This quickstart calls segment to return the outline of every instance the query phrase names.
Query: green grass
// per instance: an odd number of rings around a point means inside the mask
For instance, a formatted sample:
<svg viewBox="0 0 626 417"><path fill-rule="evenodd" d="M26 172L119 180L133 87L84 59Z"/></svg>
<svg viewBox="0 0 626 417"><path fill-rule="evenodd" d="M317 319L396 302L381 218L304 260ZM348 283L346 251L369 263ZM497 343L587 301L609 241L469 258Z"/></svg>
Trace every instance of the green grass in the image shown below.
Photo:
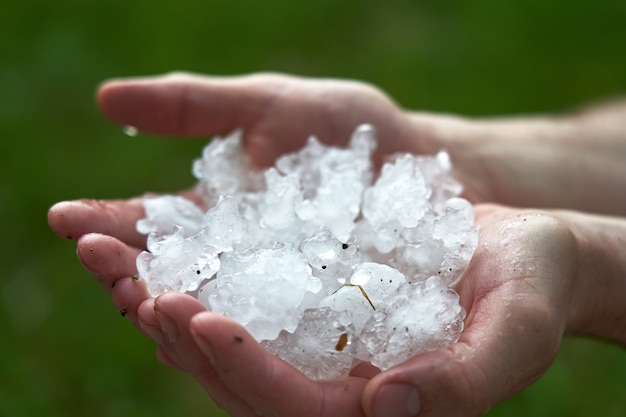
<svg viewBox="0 0 626 417"><path fill-rule="evenodd" d="M233 74L267 70L314 76L359 78L381 86L405 107L477 115L556 111L626 90L626 4L621 1L543 0L477 1L429 0L425 1L319 0L314 2L183 0L165 3L143 0L39 1L4 2L0 7L0 208L4 272L0 284L0 416L219 416L218 411L191 378L159 365L154 356L155 346L136 332L114 309L109 298L78 264L72 243L55 237L46 224L46 209L56 201L83 197L102 198L127 197L147 191L171 191L191 184L190 163L205 141L179 141L143 136L130 139L100 116L93 103L93 90L104 78L182 70L218 74ZM626 355L623 349L593 341L568 339L553 367L536 385L493 409L490 416L626 416Z"/></svg>

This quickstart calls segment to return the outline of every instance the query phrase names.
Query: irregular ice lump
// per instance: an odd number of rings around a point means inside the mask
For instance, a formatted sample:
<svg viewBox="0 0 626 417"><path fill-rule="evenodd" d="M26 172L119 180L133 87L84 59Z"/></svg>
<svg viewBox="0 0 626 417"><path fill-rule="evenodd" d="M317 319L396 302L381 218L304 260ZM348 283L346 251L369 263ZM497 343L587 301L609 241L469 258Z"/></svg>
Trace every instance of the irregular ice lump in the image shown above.
<svg viewBox="0 0 626 417"><path fill-rule="evenodd" d="M351 368L363 360L385 370L417 354L449 345L459 339L465 315L457 294L450 288L462 277L477 244L478 229L473 224L473 206L460 197L461 185L452 177L449 157L444 151L435 156L396 155L387 160L375 181L370 157L376 145L373 128L366 124L356 129L347 148L328 147L312 136L300 151L278 158L275 166L263 172L252 169L240 145L240 133L210 142L191 169L198 180L196 190L205 203L203 208L179 196L145 197L146 218L139 221L136 229L148 235L148 250L137 257L138 272L153 297L165 291L187 292L197 297L208 309L231 317L241 323L265 348L314 379L330 379L348 375Z"/></svg>

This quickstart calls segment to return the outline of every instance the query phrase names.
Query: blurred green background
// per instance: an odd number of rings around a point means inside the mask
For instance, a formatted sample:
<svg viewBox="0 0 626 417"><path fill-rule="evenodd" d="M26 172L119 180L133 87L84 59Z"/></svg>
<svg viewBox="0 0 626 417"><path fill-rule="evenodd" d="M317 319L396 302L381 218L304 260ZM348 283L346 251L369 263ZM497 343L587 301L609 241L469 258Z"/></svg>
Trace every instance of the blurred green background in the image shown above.
<svg viewBox="0 0 626 417"><path fill-rule="evenodd" d="M85 197L102 198L128 197L146 191L172 191L191 184L190 163L205 141L179 141L142 135L131 139L100 116L93 102L93 89L105 78L182 70L215 74L235 74L266 70L289 72L303 75L358 78L378 85L408 108L482 115L556 111L626 91L626 2L622 0L478 0L380 1L362 0L272 1L180 0L168 3L149 0L59 0L52 2L22 0L0 4L0 203L3 275L0 279L0 416L222 416L191 378L157 364L154 344L141 336L114 309L107 294L78 266L73 243L56 237L47 227L46 210L56 201ZM583 339L567 339L553 367L536 385L491 410L489 416L626 416L626 353L623 348Z"/></svg>

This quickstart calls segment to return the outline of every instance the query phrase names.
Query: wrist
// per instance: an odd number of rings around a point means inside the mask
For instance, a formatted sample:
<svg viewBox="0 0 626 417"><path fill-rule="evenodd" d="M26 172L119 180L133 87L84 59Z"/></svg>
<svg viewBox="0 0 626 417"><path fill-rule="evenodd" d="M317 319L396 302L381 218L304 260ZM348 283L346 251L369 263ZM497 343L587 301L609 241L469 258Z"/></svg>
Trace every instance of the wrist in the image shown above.
<svg viewBox="0 0 626 417"><path fill-rule="evenodd" d="M451 157L456 176L466 187L466 197L475 203L491 202L520 207L566 208L605 214L626 214L626 201L620 193L606 191L622 189L626 175L626 103L610 107L596 107L574 113L551 116L534 116L507 118L475 119L424 113L410 113L411 137L416 138L412 151L434 153L441 149L447 150Z"/></svg>
<svg viewBox="0 0 626 417"><path fill-rule="evenodd" d="M626 243L623 238L626 234L626 220L614 217L591 215L573 212L556 212L556 216L566 222L573 233L576 240L578 251L578 266L575 278L573 296L567 323L567 332L598 337L626 345L626 304L623 299L626 292Z"/></svg>
<svg viewBox="0 0 626 417"><path fill-rule="evenodd" d="M417 131L416 137L421 138L420 146L427 142L426 151L432 153L444 148L450 155L456 176L466 186L466 197L475 203L490 202L520 207L539 207L550 208L559 207L554 196L560 189L561 176L558 170L558 157L561 153L562 139L571 135L572 125L569 121L541 116L530 117L482 119L475 119L446 115L437 115L422 113L413 113L410 117Z"/></svg>

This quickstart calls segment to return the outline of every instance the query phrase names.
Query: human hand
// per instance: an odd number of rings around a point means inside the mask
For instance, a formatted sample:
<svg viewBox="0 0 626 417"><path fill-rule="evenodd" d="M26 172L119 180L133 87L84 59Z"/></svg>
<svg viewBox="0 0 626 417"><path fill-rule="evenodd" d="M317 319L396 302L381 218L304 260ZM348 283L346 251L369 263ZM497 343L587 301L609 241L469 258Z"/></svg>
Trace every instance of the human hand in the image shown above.
<svg viewBox="0 0 626 417"><path fill-rule="evenodd" d="M475 416L484 413L489 407L532 384L550 365L566 332L594 333L596 313L592 307L603 296L582 282L579 274L581 247L577 238L582 229L566 214L529 212L494 206L476 206L477 222L481 225L480 242L469 268L457 288L467 312L466 328L459 342L448 348L421 355L383 373L365 367L357 368L350 378L323 382L310 381L288 365L266 352L238 324L227 318L208 312L193 298L179 294L165 294L154 300L149 297L142 282L129 277L136 273L134 260L144 239L134 231L134 223L143 216L139 199L127 201L61 203L50 211L50 224L58 234L78 237L78 255L84 265L112 292L115 305L144 332L159 344L159 355L163 362L192 374L215 401L232 415L317 416L404 416L419 411L422 416L456 415ZM606 333L596 331L599 336L611 337Z"/></svg>
<svg viewBox="0 0 626 417"><path fill-rule="evenodd" d="M130 125L149 133L190 137L228 134L242 127L244 147L251 160L258 166L271 165L277 156L300 149L309 135L315 135L323 142L330 144L341 144L346 142L356 127L364 123L373 124L383 139L379 145L379 155L412 149L413 153L423 153L426 143L421 145L409 117L384 93L372 86L360 82L330 79L308 79L285 75L264 73L235 77L211 77L180 73L164 76L108 81L100 87L97 98L100 109L111 120L121 125Z"/></svg>
<svg viewBox="0 0 626 417"><path fill-rule="evenodd" d="M485 160L475 158L476 132L476 124L459 117L427 113L410 113L401 108L379 89L366 83L347 80L302 78L288 75L264 73L233 77L214 77L182 73L161 76L110 80L101 85L97 94L97 101L101 111L114 122L120 125L132 126L143 132L180 137L201 137L215 135L225 135L241 127L244 150L253 164L260 167L270 166L278 156L301 148L309 136L316 135L323 143L337 145L345 144L357 126L366 123L374 126L377 132L378 147L373 157L379 166L384 156L398 152L407 152L417 154L433 154L444 148L452 153L456 176L464 181L464 196L473 202L494 201L493 173L484 171Z"/></svg>
<svg viewBox="0 0 626 417"><path fill-rule="evenodd" d="M344 415L400 415L410 408L389 386L404 383L420 392L412 397L411 412L419 405L423 415L477 415L493 404L534 382L550 364L565 330L597 335L624 342L623 329L616 325L610 330L596 324L608 315L597 311L597 305L606 306L607 295L590 290L587 278L577 284L585 289L575 291L576 248L568 222L556 221L552 214L532 215L522 224L517 211L495 207L477 208L478 220L482 225L481 244L466 275L457 288L468 313L465 332L459 342L452 347L420 356L380 375L365 366L355 371L351 379L314 383L260 348L237 323L205 311L195 299L177 294L166 294L152 301L141 281L134 281L136 255L145 247L145 238L135 231L135 222L144 215L140 198L127 201L62 203L52 208L49 217L52 228L59 234L78 240L78 255L83 263L113 294L114 303L138 328L158 342L161 361L193 374L215 400L234 415ZM109 82L100 89L99 102L104 112L114 121L154 133L192 136L225 133L242 125L246 130L245 148L257 165L269 165L278 154L297 148L311 132L327 142L345 140L354 126L362 122L377 123L383 154L397 151L432 152L438 140L454 131L453 126L472 132L466 122L435 116L411 117L411 123L381 92L362 84L338 81L316 81L270 75L225 79L208 79L176 75L163 78ZM489 198L480 180L467 166L459 172L475 201ZM614 324L625 312L611 307L609 317ZM504 239L500 233L509 230L516 239ZM518 272L528 262L527 276ZM594 265L584 267L587 275L594 271ZM585 247L600 246L597 238ZM604 286L610 295L615 282ZM339 104L329 110L328 102ZM583 226L577 237L585 235Z"/></svg>
<svg viewBox="0 0 626 417"><path fill-rule="evenodd" d="M102 112L119 125L130 125L149 133L191 137L227 134L242 127L244 147L252 162L259 166L270 166L277 156L300 148L308 136L315 135L326 144L341 144L347 141L355 127L363 123L373 124L378 131L379 149L375 156L378 164L384 155L396 152L433 154L444 148L450 153L455 174L465 184L464 196L474 203L491 202L522 207L566 208L609 214L626 214L626 204L620 193L605 193L623 187L626 165L622 163L626 152L626 101L569 115L484 119L476 119L435 113L407 111L401 108L379 89L361 82L331 79L309 79L277 74L258 74L236 77L213 77L177 73L167 76L134 78L108 81L101 86L97 98Z"/></svg>

